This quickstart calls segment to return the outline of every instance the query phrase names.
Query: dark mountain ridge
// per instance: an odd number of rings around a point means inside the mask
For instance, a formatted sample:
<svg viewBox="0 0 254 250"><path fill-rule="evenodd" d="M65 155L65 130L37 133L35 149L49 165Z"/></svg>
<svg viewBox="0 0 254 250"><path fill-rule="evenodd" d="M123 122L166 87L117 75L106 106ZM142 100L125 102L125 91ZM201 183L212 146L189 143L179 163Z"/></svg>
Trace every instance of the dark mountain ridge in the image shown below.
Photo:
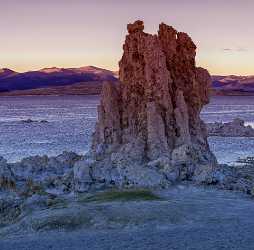
<svg viewBox="0 0 254 250"><path fill-rule="evenodd" d="M45 88L55 86L63 86L70 85L81 82L100 82L109 80L110 81L116 81L117 79L112 71L103 69L92 66L85 66L87 67L75 68L55 68L57 67L50 68L46 68L36 71L32 71L21 73L15 72L9 69L4 69L0 70L0 92L7 92L19 90L27 90L41 88Z"/></svg>
<svg viewBox="0 0 254 250"><path fill-rule="evenodd" d="M214 75L216 76L212 76L212 88L214 91L228 93L232 93L236 92L240 93L241 92L246 94L250 93L248 94L254 93L254 77L253 75L247 76L238 76L232 75L226 76L222 76Z"/></svg>

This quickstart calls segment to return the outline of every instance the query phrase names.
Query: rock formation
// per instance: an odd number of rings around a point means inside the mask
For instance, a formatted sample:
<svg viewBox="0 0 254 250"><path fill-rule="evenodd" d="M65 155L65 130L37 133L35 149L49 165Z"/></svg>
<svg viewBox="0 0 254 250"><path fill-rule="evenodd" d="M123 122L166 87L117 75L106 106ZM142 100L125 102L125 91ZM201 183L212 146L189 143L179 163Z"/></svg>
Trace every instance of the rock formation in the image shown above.
<svg viewBox="0 0 254 250"><path fill-rule="evenodd" d="M33 156L25 158L18 162L12 163L8 163L4 158L0 157L0 200L2 195L2 194L11 192L21 197L28 197L34 194L51 194L60 195L72 192L74 189L74 172L77 167L74 167L83 157L72 152L63 152L62 154L53 157L43 156Z"/></svg>
<svg viewBox="0 0 254 250"><path fill-rule="evenodd" d="M232 122L222 123L223 122L208 123L207 125L208 135L211 136L231 137L254 137L254 130L250 125L246 126L245 127L244 122L243 120L239 118L235 118Z"/></svg>
<svg viewBox="0 0 254 250"><path fill-rule="evenodd" d="M172 27L162 23L159 27L158 35L152 35L144 32L144 26L142 21L137 21L127 26L128 32L123 48L124 52L120 63L119 84L107 82L103 87L101 103L98 108L98 121L93 138L93 143L91 151L92 159L88 164L91 171L91 178L96 181L113 183L120 185L155 186L178 180L195 180L201 182L206 181L216 167L216 160L209 148L205 126L199 116L202 106L208 103L208 87L210 83L209 73L204 69L195 67L196 46L186 33L178 32Z"/></svg>
<svg viewBox="0 0 254 250"><path fill-rule="evenodd" d="M215 175L221 174L217 171L217 162L210 150L207 141L206 127L199 117L202 106L208 102L208 87L210 80L208 72L195 66L195 45L186 33L179 33L171 27L161 23L158 35L151 35L143 32L144 27L143 22L139 21L128 25L128 34L123 48L124 53L120 63L120 80L117 84L113 82L108 82L104 85L100 104L98 108L98 119L90 152L84 157L71 153L66 152L56 157L38 156L28 158L16 163L8 163L0 157L0 191L16 193L21 197L25 196L29 197L34 194L61 195L68 194L74 191L79 192L84 192L110 186L127 187L165 187L174 182L184 180L190 180L198 182L215 182Z"/></svg>

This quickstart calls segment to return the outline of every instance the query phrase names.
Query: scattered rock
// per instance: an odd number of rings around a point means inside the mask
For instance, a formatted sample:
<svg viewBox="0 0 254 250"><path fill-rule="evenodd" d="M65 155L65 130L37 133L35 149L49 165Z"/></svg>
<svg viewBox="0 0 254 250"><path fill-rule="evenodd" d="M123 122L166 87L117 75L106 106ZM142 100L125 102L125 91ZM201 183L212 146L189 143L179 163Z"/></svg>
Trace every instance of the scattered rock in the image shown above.
<svg viewBox="0 0 254 250"><path fill-rule="evenodd" d="M26 123L48 123L48 121L46 120L33 120L29 118L30 119L22 120L21 121L21 122Z"/></svg>
<svg viewBox="0 0 254 250"><path fill-rule="evenodd" d="M93 162L88 160L81 160L83 161L78 161L74 166L74 187L75 191L81 192L85 192L89 190L90 187L93 182L91 175L91 167L93 164Z"/></svg>
<svg viewBox="0 0 254 250"><path fill-rule="evenodd" d="M237 165L231 166L225 165L221 166L220 170L218 170L216 174L218 182L217 185L223 189L239 191L249 194L253 195L254 185L254 165L250 165L246 164L244 165Z"/></svg>
<svg viewBox="0 0 254 250"><path fill-rule="evenodd" d="M254 129L250 126L245 126L243 120L239 118L235 118L232 122L222 123L223 122L208 123L207 126L209 136L213 136L232 137L254 137Z"/></svg>
<svg viewBox="0 0 254 250"><path fill-rule="evenodd" d="M40 120L40 123L49 123L49 121L45 120Z"/></svg>
<svg viewBox="0 0 254 250"><path fill-rule="evenodd" d="M12 163L8 163L2 157L0 160L0 197L1 195L1 190L4 192L12 191L17 193L20 197L27 198L32 196L36 194L41 195L57 194L58 195L73 192L74 188L74 179L73 170L74 164L82 159L82 157L72 152L64 152L56 157L40 156L35 156L22 159L20 162Z"/></svg>
<svg viewBox="0 0 254 250"><path fill-rule="evenodd" d="M0 191L3 190L15 190L16 188L16 183L14 175L11 169L7 163L7 161L2 157L0 157Z"/></svg>
<svg viewBox="0 0 254 250"><path fill-rule="evenodd" d="M25 120L20 120L24 123L30 123L37 122L31 119L27 119Z"/></svg>
<svg viewBox="0 0 254 250"><path fill-rule="evenodd" d="M0 228L7 225L15 222L22 212L22 206L21 208L22 201L13 195L5 195L4 197L0 197Z"/></svg>

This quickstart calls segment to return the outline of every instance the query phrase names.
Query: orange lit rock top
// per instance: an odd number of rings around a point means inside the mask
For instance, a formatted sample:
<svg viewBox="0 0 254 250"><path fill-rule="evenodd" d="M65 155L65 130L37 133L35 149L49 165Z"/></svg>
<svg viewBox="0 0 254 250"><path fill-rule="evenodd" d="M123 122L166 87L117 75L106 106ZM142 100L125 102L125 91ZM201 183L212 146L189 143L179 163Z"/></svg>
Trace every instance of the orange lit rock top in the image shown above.
<svg viewBox="0 0 254 250"><path fill-rule="evenodd" d="M134 33L138 31L143 31L144 29L144 25L143 21L137 20L139 21L135 21L133 24L129 24L127 25L127 29L129 33L129 34Z"/></svg>

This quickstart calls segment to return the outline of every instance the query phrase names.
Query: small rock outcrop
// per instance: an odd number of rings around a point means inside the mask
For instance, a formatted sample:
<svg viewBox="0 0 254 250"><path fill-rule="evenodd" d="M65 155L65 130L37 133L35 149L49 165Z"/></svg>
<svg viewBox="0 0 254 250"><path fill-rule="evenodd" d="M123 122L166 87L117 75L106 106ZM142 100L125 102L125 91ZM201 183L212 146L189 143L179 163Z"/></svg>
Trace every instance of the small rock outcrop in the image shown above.
<svg viewBox="0 0 254 250"><path fill-rule="evenodd" d="M223 123L221 122L209 123L207 124L207 128L209 136L213 136L230 137L254 137L254 130L250 125L246 126L245 127L244 122L243 120L239 118L235 118L232 122Z"/></svg>
<svg viewBox="0 0 254 250"><path fill-rule="evenodd" d="M43 156L33 156L25 158L18 162L12 163L8 163L4 158L0 157L0 198L1 200L1 195L7 192L15 193L21 197L28 197L35 194L53 194L58 195L70 193L74 190L74 174L78 166L74 165L79 163L82 158L83 157L72 152L63 152L62 154L53 157Z"/></svg>
<svg viewBox="0 0 254 250"><path fill-rule="evenodd" d="M48 121L46 120L37 120L28 119L24 120L21 120L21 122L26 123L48 123Z"/></svg>
<svg viewBox="0 0 254 250"><path fill-rule="evenodd" d="M217 162L208 145L206 128L199 115L203 106L208 103L208 87L210 83L209 73L205 69L197 68L195 64L196 46L186 33L178 32L172 27L162 23L159 27L158 35L152 35L144 32L144 25L142 21L137 21L132 24L128 24L127 28L129 33L123 47L124 52L120 63L119 84L109 82L105 83L102 92L101 102L98 108L98 120L93 138L91 157L88 164L92 177L95 181L112 183L125 186L155 186L178 180L194 180L200 182L211 181L212 172L217 167Z"/></svg>

